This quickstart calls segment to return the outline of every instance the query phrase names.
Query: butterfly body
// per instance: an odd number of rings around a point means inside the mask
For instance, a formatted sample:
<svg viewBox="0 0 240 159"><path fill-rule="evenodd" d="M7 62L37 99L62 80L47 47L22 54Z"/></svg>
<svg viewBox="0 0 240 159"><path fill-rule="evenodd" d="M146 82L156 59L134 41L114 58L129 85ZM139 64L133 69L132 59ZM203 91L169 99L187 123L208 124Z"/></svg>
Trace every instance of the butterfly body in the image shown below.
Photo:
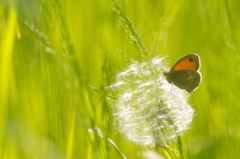
<svg viewBox="0 0 240 159"><path fill-rule="evenodd" d="M200 57L196 54L190 54L183 57L176 62L169 71L164 73L165 77L166 75L166 80L170 83L174 84L175 85L181 89L183 89L189 92L191 92L195 90L199 85L201 82L202 76L201 78L201 73L199 72L200 66Z"/></svg>

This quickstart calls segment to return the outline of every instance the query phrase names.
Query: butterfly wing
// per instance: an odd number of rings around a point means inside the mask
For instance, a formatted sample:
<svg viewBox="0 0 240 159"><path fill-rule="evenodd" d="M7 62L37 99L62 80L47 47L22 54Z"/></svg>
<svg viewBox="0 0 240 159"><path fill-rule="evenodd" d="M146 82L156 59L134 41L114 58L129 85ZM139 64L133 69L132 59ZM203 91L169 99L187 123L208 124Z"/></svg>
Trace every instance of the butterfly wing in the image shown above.
<svg viewBox="0 0 240 159"><path fill-rule="evenodd" d="M202 73L198 72L200 68L200 57L196 54L189 54L179 59L172 67L169 72L165 72L164 75L166 76L166 80L170 83L172 83L181 89L183 89L189 92L191 92L196 89L199 85L201 81L201 74Z"/></svg>
<svg viewBox="0 0 240 159"><path fill-rule="evenodd" d="M176 71L172 72L172 81L174 85L175 85L181 89L185 89L186 91L191 92L196 89L199 85L201 81L201 76L200 72L189 70L178 70L180 71Z"/></svg>
<svg viewBox="0 0 240 159"><path fill-rule="evenodd" d="M182 70L187 70L198 71L200 68L200 57L196 54L191 54L187 55L179 59L172 67L170 71L171 72Z"/></svg>

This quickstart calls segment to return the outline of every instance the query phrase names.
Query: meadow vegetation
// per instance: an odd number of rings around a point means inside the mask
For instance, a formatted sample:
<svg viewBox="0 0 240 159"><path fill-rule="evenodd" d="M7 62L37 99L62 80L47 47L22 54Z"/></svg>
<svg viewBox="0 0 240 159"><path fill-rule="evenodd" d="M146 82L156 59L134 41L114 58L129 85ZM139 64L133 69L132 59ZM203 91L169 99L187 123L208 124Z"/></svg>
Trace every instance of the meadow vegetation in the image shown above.
<svg viewBox="0 0 240 159"><path fill-rule="evenodd" d="M169 69L182 56L192 53L198 54L201 59L201 65L202 81L198 89L189 95L188 102L194 111L193 118L188 130L181 133L181 149L177 140L165 148L159 148L158 152L164 158L209 159L235 159L240 157L240 97L240 59L239 55L240 43L240 9L240 1L234 0L197 0L193 1L185 0L121 0L117 1L105 0L84 1L80 0L0 0L0 129L0 158L59 158L89 158L137 158L151 158L154 147L139 144L128 139L125 135L120 133L114 122L113 108L115 101L119 99L116 93L109 91L109 86L114 84L119 73L125 71L135 62L143 63L155 58L167 57L163 61Z"/></svg>

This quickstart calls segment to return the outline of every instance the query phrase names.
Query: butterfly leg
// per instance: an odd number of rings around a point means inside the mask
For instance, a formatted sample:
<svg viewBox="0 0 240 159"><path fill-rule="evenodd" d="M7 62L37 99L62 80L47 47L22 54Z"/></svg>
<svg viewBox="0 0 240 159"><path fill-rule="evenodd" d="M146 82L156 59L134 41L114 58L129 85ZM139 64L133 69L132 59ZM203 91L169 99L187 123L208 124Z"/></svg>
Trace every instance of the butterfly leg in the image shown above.
<svg viewBox="0 0 240 159"><path fill-rule="evenodd" d="M170 91L170 95L171 93L171 91L173 87L173 81L172 84Z"/></svg>

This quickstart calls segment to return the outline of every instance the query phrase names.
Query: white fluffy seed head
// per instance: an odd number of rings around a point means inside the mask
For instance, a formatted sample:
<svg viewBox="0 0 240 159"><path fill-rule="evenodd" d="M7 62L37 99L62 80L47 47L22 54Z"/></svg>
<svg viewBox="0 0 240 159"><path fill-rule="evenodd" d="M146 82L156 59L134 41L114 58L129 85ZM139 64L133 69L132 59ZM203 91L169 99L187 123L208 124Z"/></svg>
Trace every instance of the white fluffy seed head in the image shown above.
<svg viewBox="0 0 240 159"><path fill-rule="evenodd" d="M144 146L164 145L176 138L176 135L180 134L188 128L192 120L194 111L187 102L187 98L188 96L186 92L168 83L162 73L166 70L164 58L154 58L147 63L141 63L135 62L128 67L125 71L121 72L117 75L116 82L112 86L108 87L113 90L118 97L113 106L113 114L115 118L114 122L116 125L119 132L127 136L127 138Z"/></svg>

